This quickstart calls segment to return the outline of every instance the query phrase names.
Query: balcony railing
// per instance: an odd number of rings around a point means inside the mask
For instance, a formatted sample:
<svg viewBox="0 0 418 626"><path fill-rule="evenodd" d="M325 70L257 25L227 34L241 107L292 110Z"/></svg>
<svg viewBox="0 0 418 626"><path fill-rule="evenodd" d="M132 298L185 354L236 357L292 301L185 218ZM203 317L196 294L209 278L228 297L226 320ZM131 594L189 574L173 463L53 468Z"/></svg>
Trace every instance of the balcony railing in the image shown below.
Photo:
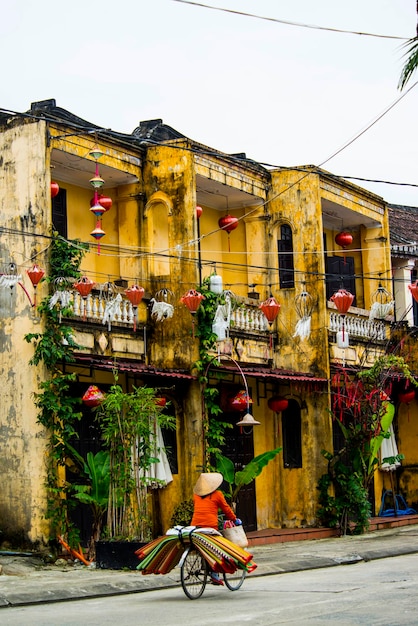
<svg viewBox="0 0 418 626"><path fill-rule="evenodd" d="M71 299L73 307L73 318L86 319L90 322L96 323L107 324L109 329L114 324L116 325L133 326L134 322L134 312L131 302L121 296L116 298L108 299L99 293L91 293L84 299L76 290L71 293Z"/></svg>
<svg viewBox="0 0 418 626"><path fill-rule="evenodd" d="M231 313L231 330L238 330L246 332L257 333L269 331L267 320L265 316L258 306L253 306L246 304L233 309Z"/></svg>
<svg viewBox="0 0 418 626"><path fill-rule="evenodd" d="M350 337L360 339L378 341L386 341L389 337L389 322L381 320L370 320L366 311L361 310L364 314L358 314L348 313L343 317L339 312L329 311L329 331L335 333L340 332L343 328Z"/></svg>

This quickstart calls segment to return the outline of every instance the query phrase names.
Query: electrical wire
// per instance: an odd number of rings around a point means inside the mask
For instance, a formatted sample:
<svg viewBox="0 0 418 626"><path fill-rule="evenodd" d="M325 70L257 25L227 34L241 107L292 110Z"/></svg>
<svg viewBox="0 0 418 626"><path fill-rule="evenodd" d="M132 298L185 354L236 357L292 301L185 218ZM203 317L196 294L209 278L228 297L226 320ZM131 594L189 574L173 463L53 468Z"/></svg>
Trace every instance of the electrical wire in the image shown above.
<svg viewBox="0 0 418 626"><path fill-rule="evenodd" d="M407 41L411 38L390 35L386 35L366 32L348 30L309 24L286 20L264 16L225 8L192 1L190 0L172 0L172 1L184 4L217 11L268 21L282 24L292 26L344 34L358 35L368 37Z"/></svg>

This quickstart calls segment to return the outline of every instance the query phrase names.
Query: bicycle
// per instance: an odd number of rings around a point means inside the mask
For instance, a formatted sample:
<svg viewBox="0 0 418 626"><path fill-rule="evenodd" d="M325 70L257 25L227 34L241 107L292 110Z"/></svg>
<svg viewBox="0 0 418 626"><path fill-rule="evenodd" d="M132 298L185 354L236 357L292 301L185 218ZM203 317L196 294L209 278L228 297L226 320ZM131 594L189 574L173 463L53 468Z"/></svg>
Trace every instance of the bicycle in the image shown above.
<svg viewBox="0 0 418 626"><path fill-rule="evenodd" d="M191 544L185 551L182 557L180 569L181 577L181 584L184 592L187 597L192 600L197 599L202 596L207 583L209 572L208 564L204 558L200 553L193 545L191 536ZM223 579L226 587L231 591L236 591L242 586L247 572L242 569L238 569L233 573L223 573Z"/></svg>

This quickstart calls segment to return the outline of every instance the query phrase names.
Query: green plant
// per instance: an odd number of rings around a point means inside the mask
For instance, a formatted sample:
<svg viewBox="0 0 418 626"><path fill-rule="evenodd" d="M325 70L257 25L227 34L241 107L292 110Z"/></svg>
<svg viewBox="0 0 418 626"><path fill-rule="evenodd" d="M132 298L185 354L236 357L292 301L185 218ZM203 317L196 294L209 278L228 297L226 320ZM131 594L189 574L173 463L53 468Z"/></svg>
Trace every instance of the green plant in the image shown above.
<svg viewBox="0 0 418 626"><path fill-rule="evenodd" d="M228 490L227 495L231 502L235 505L240 490L243 486L251 483L256 477L260 475L265 466L281 452L282 448L279 447L273 450L267 451L255 457L247 464L243 470L235 471L235 466L232 460L222 455L217 455L216 460L216 469L224 476L224 481L228 483Z"/></svg>
<svg viewBox="0 0 418 626"><path fill-rule="evenodd" d="M205 445L205 454L204 469L210 469L212 458L221 452L221 448L225 443L225 431L233 426L230 423L221 419L222 411L219 405L219 391L216 387L208 386L207 370L209 366L216 370L216 364L211 353L216 347L217 335L213 332L212 327L217 307L225 303L225 295L217 295L210 291L210 277L206 277L199 289L204 297L197 313L198 325L196 333L199 338L199 359L195 364L199 380L202 386L205 409L205 413L203 426ZM218 379L222 379L222 373L218 372Z"/></svg>
<svg viewBox="0 0 418 626"><path fill-rule="evenodd" d="M402 357L391 355L384 355L375 361L372 367L353 376L344 368L333 377L332 384L334 389L332 419L340 427L344 440L343 447L333 453L323 450L322 455L328 460L328 473L320 478L318 485L320 506L318 516L321 522L327 525L340 525L343 533L350 532L360 533L367 529L371 510L368 491L379 461L379 451L384 439L390 436L389 429L395 415L395 408L389 397L394 380L407 380L412 386L418 386Z"/></svg>
<svg viewBox="0 0 418 626"><path fill-rule="evenodd" d="M190 525L193 514L194 508L193 499L188 499L179 503L175 508L172 515L170 522L171 527L178 525L185 526Z"/></svg>
<svg viewBox="0 0 418 626"><path fill-rule="evenodd" d="M47 518L51 520L51 538L64 534L71 545L78 545L78 532L69 519L68 512L75 503L71 495L70 486L60 477L60 468L65 467L67 457L69 453L68 442L76 435L75 425L82 415L77 409L81 400L71 397L69 390L75 379L75 374L66 373L64 369L65 365L74 361L73 350L78 347L71 334L71 328L61 323L61 314L71 315L71 308L60 312L54 307L50 308L50 298L48 295L37 307L43 321L43 331L39 333L30 333L25 336L25 340L34 345L34 355L30 361L31 365L43 364L48 372L48 379L41 382L39 386L39 392L34 394L35 404L38 409L38 422L47 429L49 436L46 485L47 489ZM48 276L43 280L56 287L79 276L79 266L87 248L78 241L68 242L53 232L49 252L49 267Z"/></svg>
<svg viewBox="0 0 418 626"><path fill-rule="evenodd" d="M73 448L73 454L81 464L82 468L82 476L86 482L82 484L72 484L72 489L74 492L74 497L82 503L90 506L92 513L92 531L89 543L89 559L95 561L95 542L99 540L101 532L104 516L107 510L109 502L110 470L110 455L108 451L101 450L95 454L88 452L86 462Z"/></svg>
<svg viewBox="0 0 418 626"><path fill-rule="evenodd" d="M146 387L133 387L132 393L125 393L120 385L115 383L106 395L104 401L96 408L97 418L101 427L104 445L110 454L110 486L107 525L108 536L112 538L135 538L143 542L150 538L150 519L147 492L148 479L147 474L152 464L159 461L154 455L154 440L156 424L167 427L174 427L173 417L163 413L162 408L157 405L154 389Z"/></svg>

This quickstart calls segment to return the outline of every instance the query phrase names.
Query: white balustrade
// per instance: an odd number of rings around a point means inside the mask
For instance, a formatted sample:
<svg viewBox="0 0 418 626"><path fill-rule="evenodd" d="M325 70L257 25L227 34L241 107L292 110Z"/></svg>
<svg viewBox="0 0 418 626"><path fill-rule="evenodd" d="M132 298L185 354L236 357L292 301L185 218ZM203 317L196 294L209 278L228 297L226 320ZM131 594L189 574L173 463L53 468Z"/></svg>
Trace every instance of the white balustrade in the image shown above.
<svg viewBox="0 0 418 626"><path fill-rule="evenodd" d="M231 328L235 330L240 330L248 332L264 332L269 330L267 320L263 313L258 307L244 306L239 306L231 312Z"/></svg>
<svg viewBox="0 0 418 626"><path fill-rule="evenodd" d="M85 318L92 322L99 323L103 323L106 306L108 300L99 294L90 294L84 299L77 291L72 292L73 298L73 318ZM134 313L132 305L130 301L126 299L122 299L114 308L114 318L111 323L116 324L120 323L124 324L133 325L134 317Z"/></svg>
<svg viewBox="0 0 418 626"><path fill-rule="evenodd" d="M388 331L389 325L383 321L375 320L371 320L367 317L362 317L357 315L347 314L344 316L337 312L333 311L329 313L329 331L337 333L343 329L347 332L349 336L371 340L384 341L388 338Z"/></svg>

